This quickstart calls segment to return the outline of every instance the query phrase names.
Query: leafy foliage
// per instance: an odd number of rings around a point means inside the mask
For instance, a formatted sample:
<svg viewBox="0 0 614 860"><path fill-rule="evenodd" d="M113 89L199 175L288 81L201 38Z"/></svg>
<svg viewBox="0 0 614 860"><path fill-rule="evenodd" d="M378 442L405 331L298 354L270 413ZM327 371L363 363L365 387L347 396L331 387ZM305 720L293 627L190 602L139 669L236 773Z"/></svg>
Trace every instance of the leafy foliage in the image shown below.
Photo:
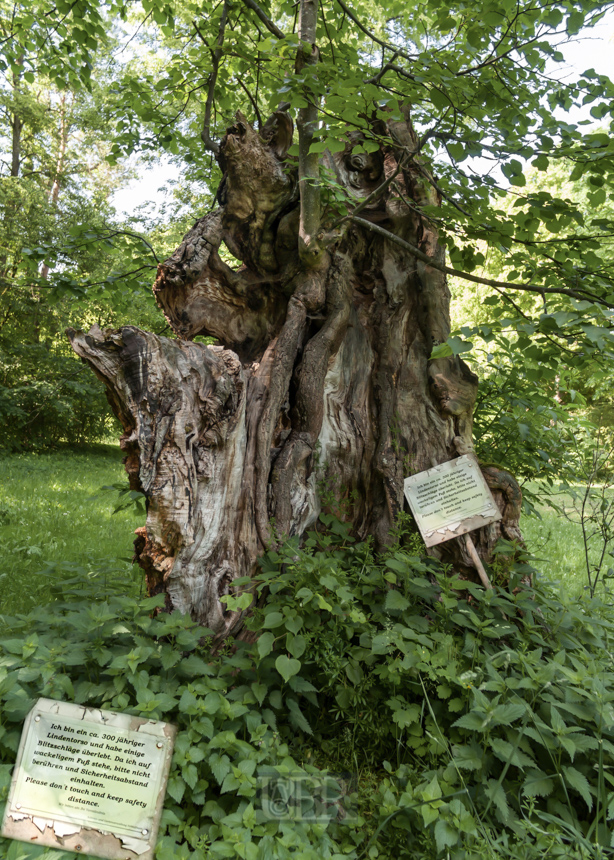
<svg viewBox="0 0 614 860"><path fill-rule="evenodd" d="M65 354L59 333L65 324L117 323L132 304L131 321L152 326L145 296L157 261L140 241L172 246L178 212L201 215L221 177L220 169L202 149L204 93L212 100L207 135L220 138L239 108L262 129L269 114L282 102L292 115L310 100L318 102L320 123L313 149L322 154L321 177L325 227L353 206L325 165L326 153L352 146L357 157L394 142L383 137L380 119L401 118L408 104L419 139L419 157L435 169L442 207L418 207L436 221L453 267L462 275L477 273L503 279L481 294L483 319L439 348L465 354L468 339L484 338L509 382L488 385L491 416L504 404L510 381L518 392L511 419L486 431L486 459L502 460L514 424L530 430L512 451L512 469L525 476L548 476L560 465L565 447L554 427L552 445L542 423L521 420L525 402L554 391L587 396L607 385L612 357L610 244L614 226L608 195L614 163L608 127L614 102L611 81L589 68L575 80L562 79L557 70L565 43L599 22L606 8L597 2L540 4L482 0L478 22L464 4L429 0L414 7L392 0L383 5L336 2L318 12L318 67L293 72L298 43L295 5L284 1L263 4L260 15L243 3L218 5L205 13L199 0L63 4L35 3L0 6L4 28L0 134L7 178L0 193L3 218L0 274L12 288L0 296L5 427L26 415L19 429L27 446L44 437L37 430L29 440L28 426L36 423L23 388L28 384L6 341L45 342L48 353L60 357L52 376L60 380L63 403L73 402L61 367ZM134 152L155 163L164 152L181 168L182 178L170 211L144 235L129 240L108 209L108 191L125 177L124 158ZM582 104L601 127L573 120L568 111ZM88 434L92 439L105 421L100 396ZM38 331L25 332L17 320L37 318ZM218 66L210 48L220 40ZM557 407L552 403L541 412L544 417Z"/></svg>
<svg viewBox="0 0 614 860"><path fill-rule="evenodd" d="M304 551L291 542L265 557L257 587L265 597L250 623L258 635L256 644L226 643L222 652L211 652L211 635L180 614L156 614L161 597L136 602L113 593L97 601L84 584L66 586L50 612L46 607L16 618L3 618L0 670L2 784L6 793L23 718L38 695L49 696L176 722L179 730L157 853L158 860L211 858L397 858L542 857L598 858L609 854L614 791L610 770L614 757L613 677L609 657L612 629L607 606L597 600L567 605L540 583L533 590L520 582L531 570L525 561L516 561L510 588L489 590L445 575L434 562L397 545L384 559L374 560L369 545L353 543L343 523L327 516L328 532L312 534ZM332 774L354 772L341 803L352 813L344 816L337 801L323 805L317 817L308 803L288 814L271 814L266 787L278 780L321 784ZM228 598L243 608L253 602L251 590ZM39 856L40 849L21 845L25 857Z"/></svg>

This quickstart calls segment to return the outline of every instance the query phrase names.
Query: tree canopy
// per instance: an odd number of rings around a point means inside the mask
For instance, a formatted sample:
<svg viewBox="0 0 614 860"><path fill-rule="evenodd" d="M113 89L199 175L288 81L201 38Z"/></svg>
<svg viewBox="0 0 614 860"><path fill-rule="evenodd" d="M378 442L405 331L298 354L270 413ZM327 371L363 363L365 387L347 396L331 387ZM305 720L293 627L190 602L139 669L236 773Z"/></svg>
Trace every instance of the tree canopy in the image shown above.
<svg viewBox="0 0 614 860"><path fill-rule="evenodd" d="M357 164L386 140L385 123L410 112L418 140L413 158L440 199L440 205L409 203L435 222L448 253L447 269L469 285L478 282L485 314L436 348L434 355L467 354L476 337L507 352L509 364L523 364L528 382L545 381L563 388L566 377L606 372L611 353L611 313L614 302L608 247L614 222L606 205L612 170L611 118L612 82L590 69L573 79L562 74L564 42L586 34L608 12L608 3L482 3L479 12L465 3L324 3L313 13L313 49L300 39L297 4L238 1L230 3L8 3L2 11L3 93L5 161L3 246L9 280L39 290L56 307L60 299L85 309L94 299L127 321L131 296L148 287L156 259L139 237L128 238L110 212L104 215L100 194L122 179L116 171L129 155L151 161L170 156L182 169L178 200L186 226L186 201L207 208L223 173L215 159L220 140L238 110L265 134L273 134L269 119L276 111L313 120L307 150L301 157L296 132L288 156L302 162L303 189L313 188L310 206L320 206L324 234L347 229L348 218L361 218L335 174L331 158L350 142ZM161 260L176 242L178 231L135 225ZM62 146L62 129L71 136L63 111L77 127L78 162L71 163L70 146ZM559 193L548 180L554 170L573 181L579 194ZM56 213L77 195L81 201L68 220ZM575 119L579 105L589 111L595 122ZM60 167L64 178L61 190L54 175Z"/></svg>

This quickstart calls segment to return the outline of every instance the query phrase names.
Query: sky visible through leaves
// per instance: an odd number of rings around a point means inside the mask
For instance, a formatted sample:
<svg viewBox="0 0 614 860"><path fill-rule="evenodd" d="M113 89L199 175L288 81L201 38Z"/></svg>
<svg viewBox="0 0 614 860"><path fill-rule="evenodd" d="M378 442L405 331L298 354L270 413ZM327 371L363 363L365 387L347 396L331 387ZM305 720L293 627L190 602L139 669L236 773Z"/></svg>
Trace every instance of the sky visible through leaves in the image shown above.
<svg viewBox="0 0 614 860"><path fill-rule="evenodd" d="M597 73L614 77L614 10L607 13L598 25L572 39L568 44L564 44L559 48L565 57L565 63L559 64L551 63L549 71L564 79L575 79L583 71L593 67ZM157 166L139 170L139 175L128 185L122 188L115 194L112 202L119 215L131 216L137 207L151 202L154 206L161 205L168 190L167 184L177 181L181 173L178 167L165 156ZM590 118L590 105L582 109L577 109L569 114L571 121Z"/></svg>

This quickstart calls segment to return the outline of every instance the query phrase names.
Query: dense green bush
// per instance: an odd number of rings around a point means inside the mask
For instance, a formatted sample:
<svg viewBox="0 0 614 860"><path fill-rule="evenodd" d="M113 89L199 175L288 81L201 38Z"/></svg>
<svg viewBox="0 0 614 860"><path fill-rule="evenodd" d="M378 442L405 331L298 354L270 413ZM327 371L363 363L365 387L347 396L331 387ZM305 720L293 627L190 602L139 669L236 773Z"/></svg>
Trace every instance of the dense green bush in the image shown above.
<svg viewBox="0 0 614 860"><path fill-rule="evenodd" d="M606 606L597 600L568 606L541 584L529 589L520 582L529 571L526 562L512 562L505 545L490 576L512 569L510 585L490 591L448 575L433 562L398 546L376 561L368 544L353 544L343 523L325 516L328 534L312 534L303 550L291 542L263 559L258 607L248 625L260 632L255 646L235 641L213 656L208 633L178 614L151 615L161 598L136 602L114 593L101 600L84 587L65 593L62 600L17 619L2 618L5 634L0 645L1 771L4 800L24 717L38 696L70 700L176 722L179 730L157 855L160 860L314 858L387 858L420 860L511 857L535 860L542 857L591 858L610 856L614 807L614 680ZM309 791L321 796L326 773L345 774L332 784L350 795L342 802L314 803ZM41 848L3 843L7 859L40 856ZM299 801L283 795L283 789L299 783L310 788ZM246 609L253 597L247 592L228 601ZM272 815L271 784L282 793Z"/></svg>
<svg viewBox="0 0 614 860"><path fill-rule="evenodd" d="M103 386L86 366L75 357L64 354L67 350L54 349L44 344L9 344L0 340L0 450L37 450L51 448L61 442L80 444L100 440L112 432L116 435L118 425L111 414Z"/></svg>

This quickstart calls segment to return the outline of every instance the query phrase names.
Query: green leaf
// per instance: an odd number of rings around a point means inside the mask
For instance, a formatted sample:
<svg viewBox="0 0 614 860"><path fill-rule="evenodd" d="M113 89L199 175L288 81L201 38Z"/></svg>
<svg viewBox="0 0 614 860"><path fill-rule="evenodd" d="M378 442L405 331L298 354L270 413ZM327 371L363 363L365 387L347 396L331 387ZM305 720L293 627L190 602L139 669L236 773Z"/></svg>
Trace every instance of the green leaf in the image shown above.
<svg viewBox="0 0 614 860"><path fill-rule="evenodd" d="M198 763L205 758L205 753L200 747L196 746L191 746L188 752L188 757L190 761L194 763Z"/></svg>
<svg viewBox="0 0 614 860"><path fill-rule="evenodd" d="M470 731L484 731L488 725L488 720L482 715L471 712L462 716L453 723L453 727L457 727L466 729Z"/></svg>
<svg viewBox="0 0 614 860"><path fill-rule="evenodd" d="M311 735L313 732L307 720L301 710L296 700L289 698L286 701L290 716L290 722L297 728Z"/></svg>
<svg viewBox="0 0 614 860"><path fill-rule="evenodd" d="M453 759L455 766L462 769L471 770L479 770L483 765L483 749L477 744L472 742L468 745L462 745L454 746L453 751Z"/></svg>
<svg viewBox="0 0 614 860"><path fill-rule="evenodd" d="M455 335L449 337L446 342L438 345L434 347L429 358L431 360L435 360L458 355L473 350L473 342L465 341L460 337Z"/></svg>
<svg viewBox="0 0 614 860"><path fill-rule="evenodd" d="M396 710L393 715L393 721L401 728L405 728L415 722L419 722L421 715L421 709L416 703L408 708Z"/></svg>
<svg viewBox="0 0 614 860"><path fill-rule="evenodd" d="M306 636L300 635L295 635L289 634L287 638L286 645L287 650L296 658L300 658L305 651L307 644Z"/></svg>
<svg viewBox="0 0 614 860"><path fill-rule="evenodd" d="M549 166L549 160L546 155L541 154L535 158L532 163L533 167L541 171L547 170Z"/></svg>
<svg viewBox="0 0 614 860"><path fill-rule="evenodd" d="M167 785L167 792L177 803L181 803L185 790L186 785L183 779L179 775L169 777Z"/></svg>
<svg viewBox="0 0 614 860"><path fill-rule="evenodd" d="M235 794L237 790L241 785L241 780L236 777L233 773L229 773L224 779L220 790L222 794L229 792L234 792Z"/></svg>
<svg viewBox="0 0 614 860"><path fill-rule="evenodd" d="M497 757L504 762L509 763L522 769L534 766L535 762L528 756L509 742L499 738L491 738L490 745Z"/></svg>
<svg viewBox="0 0 614 860"><path fill-rule="evenodd" d="M276 611L273 611L266 614L263 623L263 628L272 629L276 628L282 625L284 621L284 617L281 613Z"/></svg>
<svg viewBox="0 0 614 860"><path fill-rule="evenodd" d="M440 799L442 796L442 791L438 781L437 776L434 776L429 784L420 793L423 800L428 801Z"/></svg>
<svg viewBox="0 0 614 860"><path fill-rule="evenodd" d="M179 703L179 711L183 713L196 713L199 707L199 701L193 693L189 690L185 689L182 694Z"/></svg>
<svg viewBox="0 0 614 860"><path fill-rule="evenodd" d="M546 797L552 793L554 786L552 778L540 770L535 769L527 772L527 775L523 785L522 791L524 795L531 797L538 795Z"/></svg>
<svg viewBox="0 0 614 860"><path fill-rule="evenodd" d="M443 92L437 88L433 88L430 92L431 101L435 107L439 110L444 110L450 106L451 101L449 97Z"/></svg>
<svg viewBox="0 0 614 860"><path fill-rule="evenodd" d="M297 633L303 626L303 620L299 615L294 617L287 617L285 621L285 626L288 631L292 633Z"/></svg>
<svg viewBox="0 0 614 860"><path fill-rule="evenodd" d="M450 847L456 844L459 838L459 834L455 827L454 827L443 818L440 818L435 825L434 832L437 848L439 852L445 851L445 848Z"/></svg>
<svg viewBox="0 0 614 860"><path fill-rule="evenodd" d="M213 753L208 759L208 763L215 778L220 785L222 784L224 779L231 769L230 760L226 754Z"/></svg>
<svg viewBox="0 0 614 860"><path fill-rule="evenodd" d="M451 336L447 339L447 343L455 356L467 352L471 351L473 347L473 342L465 341L460 337L456 336Z"/></svg>
<svg viewBox="0 0 614 860"><path fill-rule="evenodd" d="M269 631L260 635L257 641L257 649L261 659L268 655L272 651L275 640L275 635Z"/></svg>
<svg viewBox="0 0 614 860"><path fill-rule="evenodd" d="M584 24L585 17L583 12L578 9L570 14L568 18L566 27L568 35L573 36L579 33Z"/></svg>
<svg viewBox="0 0 614 860"><path fill-rule="evenodd" d="M198 773L197 769L194 764L190 764L182 766L182 774L183 778L188 786L193 790L196 785L198 778Z"/></svg>
<svg viewBox="0 0 614 860"><path fill-rule="evenodd" d="M564 766L563 771L567 784L579 793L587 805L590 811L593 806L593 801L588 780L585 775L575 768L570 766Z"/></svg>
<svg viewBox="0 0 614 860"><path fill-rule="evenodd" d="M299 660L293 658L289 658L284 653L275 660L275 666L286 682L288 682L291 677L299 672L301 667L301 664Z"/></svg>
<svg viewBox="0 0 614 860"><path fill-rule="evenodd" d="M410 604L408 600L396 590L391 590L386 594L385 606L386 610L397 610L402 611L408 608Z"/></svg>
<svg viewBox="0 0 614 860"><path fill-rule="evenodd" d="M509 816L509 809L505 789L501 783L493 779L489 779L485 787L485 791L486 795L489 799L489 806L492 802L500 813L503 820L507 820Z"/></svg>
<svg viewBox="0 0 614 860"><path fill-rule="evenodd" d="M439 344L433 347L429 360L435 360L444 358L452 356L453 352L451 348L447 342Z"/></svg>
<svg viewBox="0 0 614 860"><path fill-rule="evenodd" d="M439 817L439 812L438 805L432 804L423 804L420 809L425 827L429 825Z"/></svg>
<svg viewBox="0 0 614 860"><path fill-rule="evenodd" d="M257 700L259 705L262 705L267 693L268 689L266 685L262 683L253 682L251 688Z"/></svg>
<svg viewBox="0 0 614 860"><path fill-rule="evenodd" d="M521 703L513 703L511 704L502 704L494 708L491 719L493 724L498 724L509 725L524 715L526 709L526 705Z"/></svg>

